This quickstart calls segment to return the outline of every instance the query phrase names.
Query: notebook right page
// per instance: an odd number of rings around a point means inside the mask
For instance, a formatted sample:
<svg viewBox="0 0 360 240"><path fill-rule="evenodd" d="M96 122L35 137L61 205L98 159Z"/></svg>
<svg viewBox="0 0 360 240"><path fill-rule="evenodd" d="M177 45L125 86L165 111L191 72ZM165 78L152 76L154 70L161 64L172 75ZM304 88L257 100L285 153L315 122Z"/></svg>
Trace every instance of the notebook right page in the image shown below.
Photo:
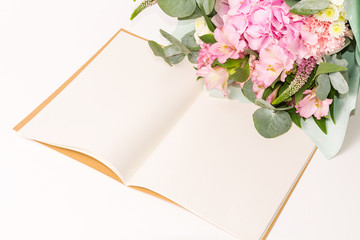
<svg viewBox="0 0 360 240"><path fill-rule="evenodd" d="M259 135L253 125L252 114L257 107L252 104L246 104L224 99L211 98L205 91L199 97L129 182L130 185L135 185L147 188L159 193L172 200L212 223L244 240L257 240L262 237L314 149L314 145L302 131L295 126L287 133L275 139L265 139Z"/></svg>

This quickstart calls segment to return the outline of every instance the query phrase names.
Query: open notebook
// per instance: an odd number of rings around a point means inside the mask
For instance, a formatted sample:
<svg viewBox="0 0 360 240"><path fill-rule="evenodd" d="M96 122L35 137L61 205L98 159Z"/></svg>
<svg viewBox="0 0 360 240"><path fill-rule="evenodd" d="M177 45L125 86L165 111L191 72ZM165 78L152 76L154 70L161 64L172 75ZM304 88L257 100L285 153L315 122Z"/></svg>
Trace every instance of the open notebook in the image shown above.
<svg viewBox="0 0 360 240"><path fill-rule="evenodd" d="M88 165L130 186L170 200L189 210L210 222L244 240L253 240L264 239L267 235L310 160L315 150L314 146L302 131L295 127L289 132L278 138L269 140L261 137L254 128L251 116L257 106L223 99L209 97L202 89L201 83L196 81L193 66L185 61L171 68L159 58L154 57L146 41L124 30L120 30L105 46L76 73L26 118L15 127L21 136L40 142Z"/></svg>

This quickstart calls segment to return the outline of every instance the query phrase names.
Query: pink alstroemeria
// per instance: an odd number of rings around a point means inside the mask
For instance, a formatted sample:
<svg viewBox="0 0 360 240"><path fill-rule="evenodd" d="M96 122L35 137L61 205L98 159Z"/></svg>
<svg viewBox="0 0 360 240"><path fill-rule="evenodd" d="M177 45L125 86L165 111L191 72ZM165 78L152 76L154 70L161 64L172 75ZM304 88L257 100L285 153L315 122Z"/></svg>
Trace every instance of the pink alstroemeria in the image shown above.
<svg viewBox="0 0 360 240"><path fill-rule="evenodd" d="M268 48L261 50L259 60L255 65L255 69L252 80L259 85L263 85L266 88L270 86L280 75L281 81L285 81L286 76L287 76L286 72L291 70L293 68L294 60L287 55L282 48L277 45L273 45Z"/></svg>
<svg viewBox="0 0 360 240"><path fill-rule="evenodd" d="M313 115L319 120L323 117L328 115L329 111L329 105L334 101L331 99L327 99L323 101L322 101L317 98L315 93L315 89L311 90L307 90L303 93L306 95L296 106L297 111L296 112L300 114L301 117L308 118L312 116Z"/></svg>
<svg viewBox="0 0 360 240"><path fill-rule="evenodd" d="M217 42L210 47L210 53L218 58L219 63L225 63L227 59L231 58L233 59L237 59L240 57L240 53L243 52L247 44L244 40L240 40L240 34L236 31L234 27L229 25L225 25L225 26L221 28L217 28L214 33L214 36Z"/></svg>
<svg viewBox="0 0 360 240"><path fill-rule="evenodd" d="M214 67L213 69L210 65L206 65L197 71L197 76L203 77L206 86L208 90L215 89L221 90L224 95L224 96L228 97L228 86L227 81L229 77L229 74L226 68L218 67Z"/></svg>

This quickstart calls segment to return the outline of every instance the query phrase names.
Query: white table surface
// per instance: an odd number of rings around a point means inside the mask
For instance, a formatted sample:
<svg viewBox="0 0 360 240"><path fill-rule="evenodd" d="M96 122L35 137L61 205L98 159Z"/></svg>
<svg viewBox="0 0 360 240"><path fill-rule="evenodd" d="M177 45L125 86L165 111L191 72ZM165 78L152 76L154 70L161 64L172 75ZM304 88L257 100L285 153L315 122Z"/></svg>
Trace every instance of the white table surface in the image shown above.
<svg viewBox="0 0 360 240"><path fill-rule="evenodd" d="M119 29L123 27L146 38L163 41L158 32L159 27L172 32L175 22L160 12L155 6L130 24L128 20L131 10L137 5L131 0L64 0L60 1L48 0L0 0L0 181L0 239L47 239L78 239L175 240L231 240L235 238L183 209L148 195L130 189L96 171L39 144L18 137L12 128L80 67ZM319 240L360 239L357 230L360 226L360 113L351 119L350 126L342 152L335 159L325 160L320 153L316 153L303 177L270 234L267 240Z"/></svg>

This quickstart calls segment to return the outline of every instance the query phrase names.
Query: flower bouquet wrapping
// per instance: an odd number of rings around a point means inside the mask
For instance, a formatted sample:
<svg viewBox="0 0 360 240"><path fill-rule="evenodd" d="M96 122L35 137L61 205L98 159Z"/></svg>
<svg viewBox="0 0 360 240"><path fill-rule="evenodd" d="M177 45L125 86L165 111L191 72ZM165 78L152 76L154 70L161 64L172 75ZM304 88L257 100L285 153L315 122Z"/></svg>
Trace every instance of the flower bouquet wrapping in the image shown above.
<svg viewBox="0 0 360 240"><path fill-rule="evenodd" d="M160 29L160 33L172 44L164 47L153 41L149 41L150 46L156 56L162 57L169 65L177 64L187 57L190 62L196 64L196 76L203 81L212 96L223 97L256 104L261 107L253 113L254 126L264 138L273 138L285 133L291 128L293 123L304 130L328 159L335 156L340 149L345 135L350 114L355 109L360 77L360 43L355 41L360 39L360 0L354 0L176 0L145 0L133 12L132 19L147 7L157 4L168 15L179 19L181 29L175 33L176 37Z"/></svg>

